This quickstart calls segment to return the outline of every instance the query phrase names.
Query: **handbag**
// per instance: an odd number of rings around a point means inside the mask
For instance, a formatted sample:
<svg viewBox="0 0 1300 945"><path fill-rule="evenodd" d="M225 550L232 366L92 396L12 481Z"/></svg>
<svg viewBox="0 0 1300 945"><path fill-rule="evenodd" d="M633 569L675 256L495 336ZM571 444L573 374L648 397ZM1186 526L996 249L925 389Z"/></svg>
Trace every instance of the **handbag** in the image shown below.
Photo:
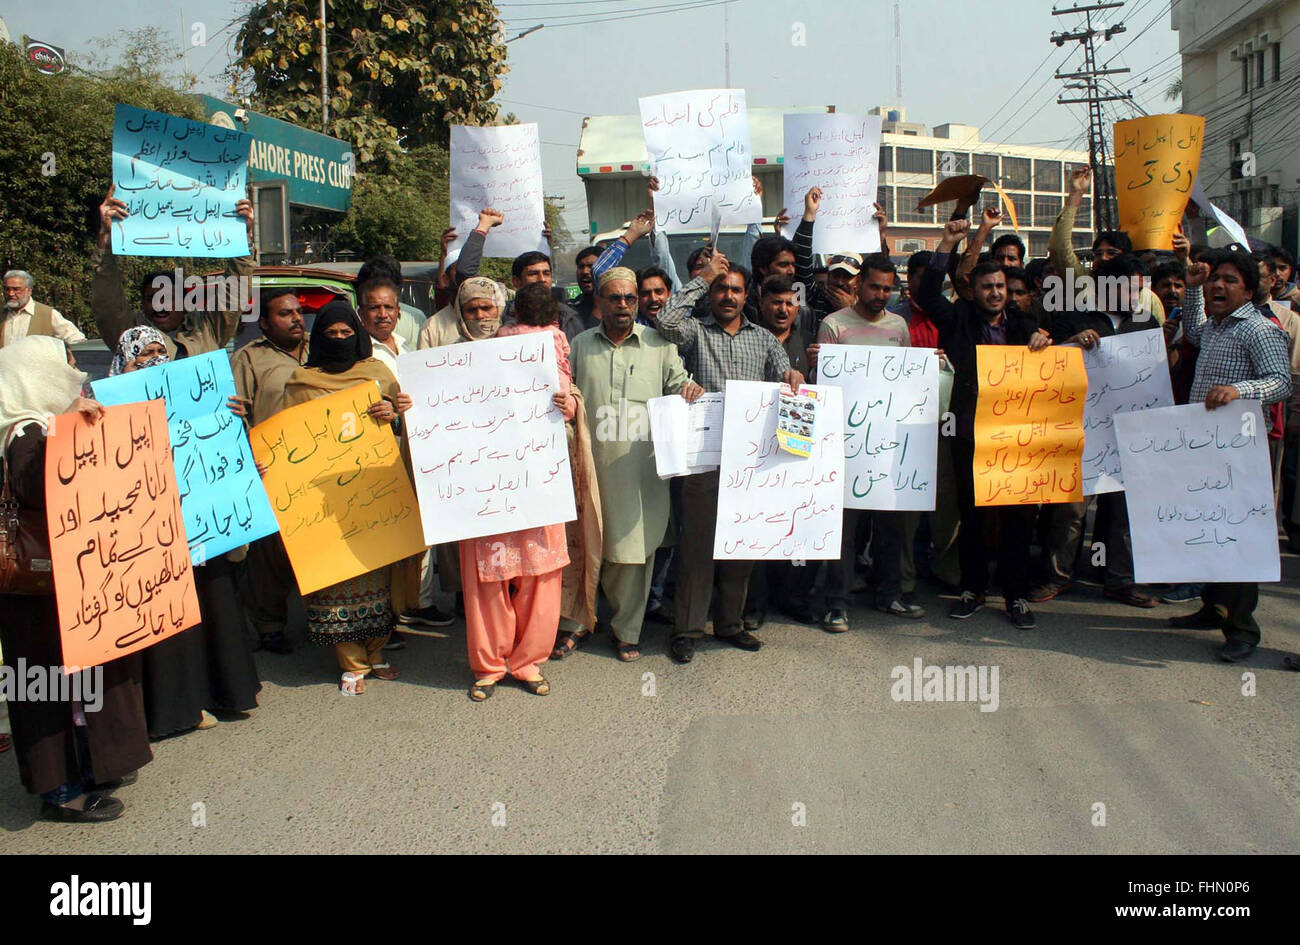
<svg viewBox="0 0 1300 945"><path fill-rule="evenodd" d="M0 491L0 594L47 595L55 593L47 523L44 510L21 508L10 488L7 461L0 455L0 476L4 480Z"/></svg>

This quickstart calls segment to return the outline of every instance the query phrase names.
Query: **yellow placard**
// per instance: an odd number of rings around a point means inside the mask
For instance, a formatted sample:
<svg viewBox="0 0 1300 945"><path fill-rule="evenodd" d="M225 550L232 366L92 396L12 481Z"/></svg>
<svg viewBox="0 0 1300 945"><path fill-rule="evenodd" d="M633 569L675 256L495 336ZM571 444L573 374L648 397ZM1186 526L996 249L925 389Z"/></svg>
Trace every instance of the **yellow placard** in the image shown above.
<svg viewBox="0 0 1300 945"><path fill-rule="evenodd" d="M267 467L263 482L280 526L280 532L302 593L310 593L425 551L417 502L391 426L373 421L365 411L380 398L378 384L363 384L286 409L253 428L249 437L256 461Z"/></svg>
<svg viewBox="0 0 1300 945"><path fill-rule="evenodd" d="M1206 121L1201 115L1167 114L1144 117L1118 122L1114 125L1115 179L1120 228L1128 234L1135 250L1169 250L1190 196L1199 166Z"/></svg>
<svg viewBox="0 0 1300 945"><path fill-rule="evenodd" d="M975 446L973 469L976 505L983 506L1078 502L1083 500L1081 462L1084 440L1083 417L1088 382L1080 348L1050 347L1036 353L1023 346L977 346L978 398L974 428Z"/></svg>

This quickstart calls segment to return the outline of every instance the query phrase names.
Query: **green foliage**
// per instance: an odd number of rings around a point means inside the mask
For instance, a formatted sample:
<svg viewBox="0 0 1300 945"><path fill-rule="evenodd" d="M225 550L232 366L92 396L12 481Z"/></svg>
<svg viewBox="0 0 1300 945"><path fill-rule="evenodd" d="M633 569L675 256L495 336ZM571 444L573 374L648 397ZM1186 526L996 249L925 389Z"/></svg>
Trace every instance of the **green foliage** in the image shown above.
<svg viewBox="0 0 1300 945"><path fill-rule="evenodd" d="M410 149L445 141L450 124L487 125L498 116L493 100L506 70L506 48L498 33L498 12L491 0L356 0L332 3L328 11L329 134L352 142L360 167L392 159L399 146ZM316 0L264 0L251 8L236 41L239 59L230 71L234 91L250 94L258 111L320 131L320 19Z"/></svg>
<svg viewBox="0 0 1300 945"><path fill-rule="evenodd" d="M94 212L111 182L111 146L114 105L122 103L202 120L201 109L193 98L164 84L158 66L168 60L154 30L126 34L123 64L97 75L74 67L55 77L39 74L16 46L0 42L0 126L6 130L0 142L0 254L3 267L29 270L36 280L35 297L57 308L89 334L95 333L89 310L90 256L97 219ZM169 269L176 261L164 259L123 259L124 278L130 287L149 269ZM200 264L212 268L210 259Z"/></svg>

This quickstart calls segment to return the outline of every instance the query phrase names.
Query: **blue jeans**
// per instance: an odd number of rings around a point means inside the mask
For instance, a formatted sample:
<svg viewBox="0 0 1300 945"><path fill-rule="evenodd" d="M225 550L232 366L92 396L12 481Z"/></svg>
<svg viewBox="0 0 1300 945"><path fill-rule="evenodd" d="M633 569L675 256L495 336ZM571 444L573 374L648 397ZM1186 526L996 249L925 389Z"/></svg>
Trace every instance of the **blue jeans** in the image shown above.
<svg viewBox="0 0 1300 945"><path fill-rule="evenodd" d="M81 776L79 780L66 782L53 790L41 794L41 799L53 805L62 806L81 796L94 781L90 763L90 755L88 741L84 726L74 726L76 755Z"/></svg>

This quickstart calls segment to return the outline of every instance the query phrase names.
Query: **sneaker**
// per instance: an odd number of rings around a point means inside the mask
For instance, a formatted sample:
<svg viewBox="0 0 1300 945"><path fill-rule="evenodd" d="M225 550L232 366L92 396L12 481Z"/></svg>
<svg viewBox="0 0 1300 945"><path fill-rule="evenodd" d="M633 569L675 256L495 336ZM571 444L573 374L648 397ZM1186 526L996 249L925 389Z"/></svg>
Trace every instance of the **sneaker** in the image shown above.
<svg viewBox="0 0 1300 945"><path fill-rule="evenodd" d="M849 628L849 623L846 612L841 609L834 609L827 612L822 619L822 626L825 631L835 633L846 632Z"/></svg>
<svg viewBox="0 0 1300 945"><path fill-rule="evenodd" d="M984 608L985 598L970 591L963 591L958 602L949 612L949 617L955 619L967 619Z"/></svg>
<svg viewBox="0 0 1300 945"><path fill-rule="evenodd" d="M383 646L383 650L390 651L400 650L405 648L407 644L403 636L394 630L390 635L389 639Z"/></svg>
<svg viewBox="0 0 1300 945"><path fill-rule="evenodd" d="M894 601L886 606L878 606L876 610L889 615L911 619L922 619L925 615L924 609L918 605L904 602L900 599Z"/></svg>
<svg viewBox="0 0 1300 945"><path fill-rule="evenodd" d="M1055 582L1048 582L1031 590L1028 595L1028 601L1039 603L1049 601L1066 592L1071 586L1070 582L1059 583Z"/></svg>
<svg viewBox="0 0 1300 945"><path fill-rule="evenodd" d="M410 626L447 627L455 623L455 617L442 611L433 605L397 616L397 620L399 624Z"/></svg>
<svg viewBox="0 0 1300 945"><path fill-rule="evenodd" d="M1164 603L1184 603L1199 599L1204 585L1198 584L1176 584L1160 596L1159 600Z"/></svg>
<svg viewBox="0 0 1300 945"><path fill-rule="evenodd" d="M1021 630L1029 630L1036 628L1036 621L1034 615L1027 602L1024 598L1016 598L1007 608L1006 614L1012 625Z"/></svg>

